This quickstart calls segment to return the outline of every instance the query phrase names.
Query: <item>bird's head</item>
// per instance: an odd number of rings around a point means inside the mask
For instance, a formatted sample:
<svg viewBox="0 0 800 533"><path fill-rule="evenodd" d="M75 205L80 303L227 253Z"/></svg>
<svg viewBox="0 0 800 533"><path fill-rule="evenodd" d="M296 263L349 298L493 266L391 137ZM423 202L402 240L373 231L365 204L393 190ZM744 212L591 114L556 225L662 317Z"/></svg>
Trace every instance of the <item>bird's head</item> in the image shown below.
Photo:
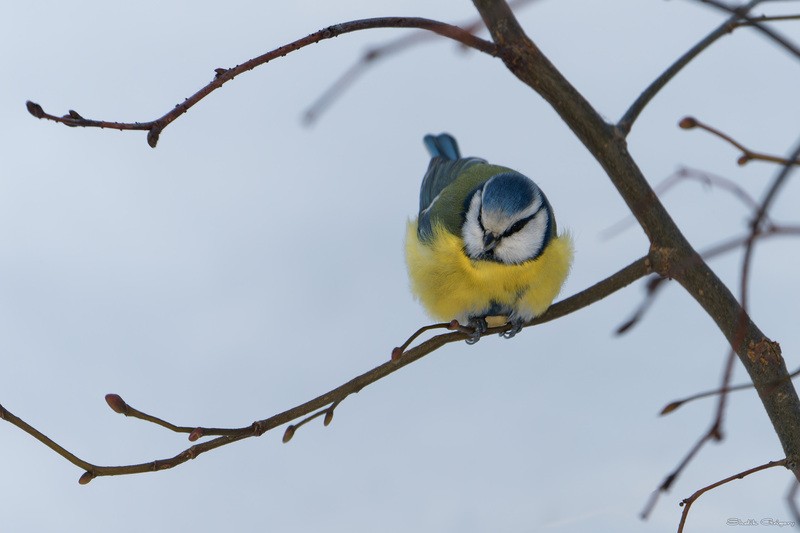
<svg viewBox="0 0 800 533"><path fill-rule="evenodd" d="M542 192L532 180L516 172L506 172L494 176L468 195L465 204L465 214L462 230L466 253L472 259L491 260L509 264L518 264L538 257L556 233L555 220L550 205Z"/></svg>

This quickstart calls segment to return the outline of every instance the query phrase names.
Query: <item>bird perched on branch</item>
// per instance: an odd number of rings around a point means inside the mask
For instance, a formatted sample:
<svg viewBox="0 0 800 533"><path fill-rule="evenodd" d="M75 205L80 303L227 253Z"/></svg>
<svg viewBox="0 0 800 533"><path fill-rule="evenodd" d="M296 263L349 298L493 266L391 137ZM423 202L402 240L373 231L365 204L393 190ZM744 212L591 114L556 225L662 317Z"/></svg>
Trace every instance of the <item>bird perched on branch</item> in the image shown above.
<svg viewBox="0 0 800 533"><path fill-rule="evenodd" d="M477 157L462 158L457 143L450 134L424 136L424 143L432 158L422 182L418 219L409 222L406 240L406 258L413 292L434 318L447 321L454 319L474 329L468 343L475 343L489 326L508 324L512 327L501 335L509 339L519 332L526 322L545 312L559 292L569 272L573 255L572 244L568 234L558 235L554 213L545 195L533 181L520 173L505 167L490 164Z"/></svg>

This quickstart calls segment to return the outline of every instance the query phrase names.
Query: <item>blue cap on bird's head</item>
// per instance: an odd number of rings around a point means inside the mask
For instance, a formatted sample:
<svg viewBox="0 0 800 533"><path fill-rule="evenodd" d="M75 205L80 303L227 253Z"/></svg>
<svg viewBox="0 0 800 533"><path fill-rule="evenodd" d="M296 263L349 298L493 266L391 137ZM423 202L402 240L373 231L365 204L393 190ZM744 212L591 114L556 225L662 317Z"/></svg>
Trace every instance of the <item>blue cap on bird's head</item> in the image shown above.
<svg viewBox="0 0 800 533"><path fill-rule="evenodd" d="M508 172L491 177L483 186L482 199L482 211L496 211L507 216L512 216L517 213L522 212L525 208L534 203L535 198L540 195L538 187L528 178L516 172Z"/></svg>

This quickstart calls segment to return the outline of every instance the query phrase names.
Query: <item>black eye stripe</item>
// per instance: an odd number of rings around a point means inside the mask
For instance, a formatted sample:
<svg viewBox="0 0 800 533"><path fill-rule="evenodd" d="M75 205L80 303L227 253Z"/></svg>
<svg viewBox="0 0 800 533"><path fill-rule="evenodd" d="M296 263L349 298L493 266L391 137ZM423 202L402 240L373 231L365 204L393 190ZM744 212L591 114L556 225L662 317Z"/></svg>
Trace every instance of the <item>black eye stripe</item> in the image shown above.
<svg viewBox="0 0 800 533"><path fill-rule="evenodd" d="M503 237L506 237L515 233L523 229L524 226L535 217L538 215L541 210L541 208L535 212L531 215L514 223L503 233Z"/></svg>

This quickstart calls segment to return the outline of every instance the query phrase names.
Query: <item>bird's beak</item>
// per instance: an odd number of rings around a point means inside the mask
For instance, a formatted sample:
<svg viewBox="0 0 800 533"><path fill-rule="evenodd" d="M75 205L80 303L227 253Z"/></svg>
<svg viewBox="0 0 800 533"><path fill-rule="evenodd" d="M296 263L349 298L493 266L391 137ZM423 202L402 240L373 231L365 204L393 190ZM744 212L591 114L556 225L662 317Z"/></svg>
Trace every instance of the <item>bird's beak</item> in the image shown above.
<svg viewBox="0 0 800 533"><path fill-rule="evenodd" d="M492 233L486 233L483 240L484 248L484 252L488 252L493 250L497 245L499 241L496 236Z"/></svg>

